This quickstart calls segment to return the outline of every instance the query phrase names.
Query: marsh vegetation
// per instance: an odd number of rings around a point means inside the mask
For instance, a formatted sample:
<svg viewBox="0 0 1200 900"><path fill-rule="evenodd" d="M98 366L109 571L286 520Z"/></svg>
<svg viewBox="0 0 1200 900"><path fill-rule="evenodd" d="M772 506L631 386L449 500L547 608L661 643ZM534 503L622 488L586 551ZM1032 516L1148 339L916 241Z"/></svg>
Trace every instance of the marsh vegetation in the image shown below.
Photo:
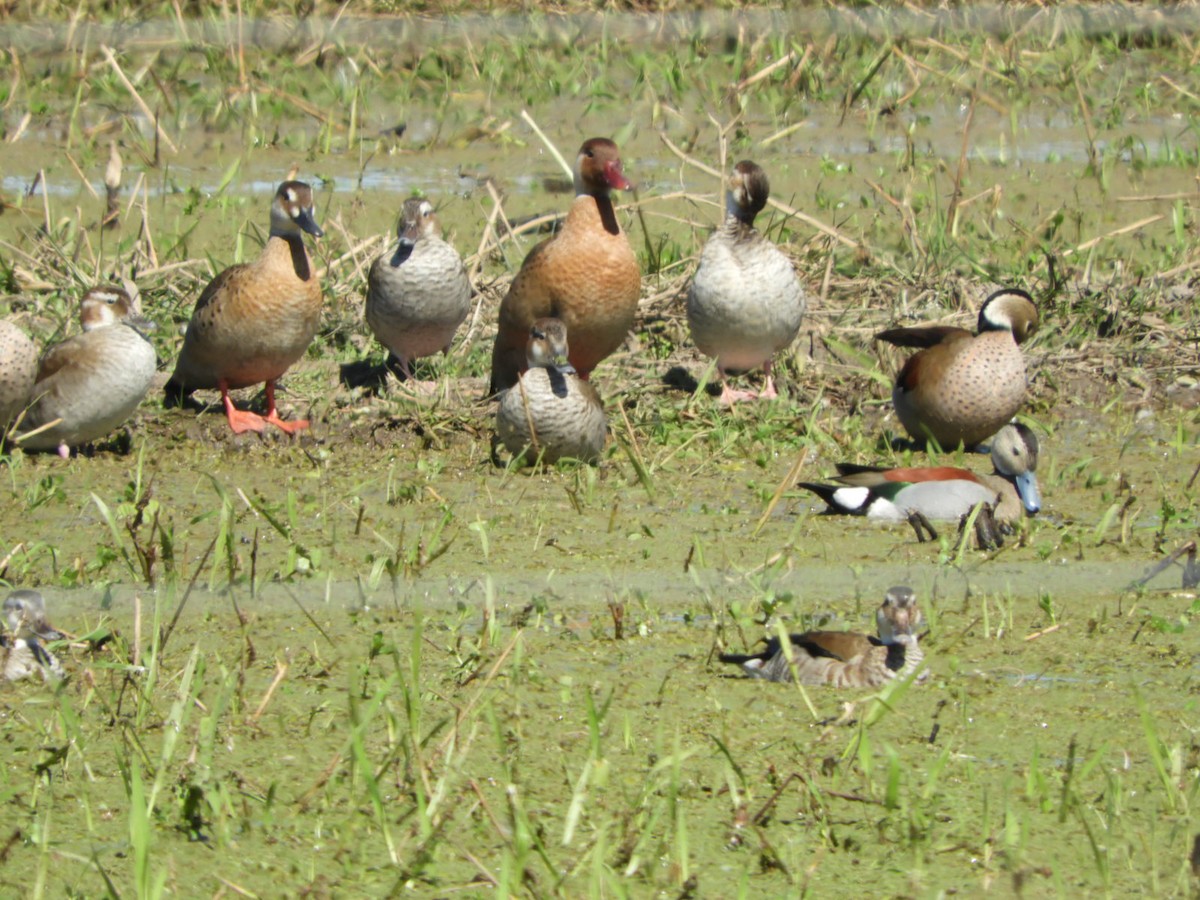
<svg viewBox="0 0 1200 900"><path fill-rule="evenodd" d="M315 424L303 437L231 435L218 411L165 410L153 391L127 432L67 460L10 451L0 462L0 578L45 593L54 625L80 638L59 652L68 681L3 685L0 701L0 887L23 896L306 895L733 897L871 894L1194 894L1200 782L1194 594L1174 567L1141 584L1145 569L1196 536L1198 414L1196 33L1184 10L1007 8L981 24L919 9L889 18L860 11L597 14L586 9L380 18L318 4L303 19L271 5L141 5L122 22L103 4L17 3L0 26L0 311L45 344L72 331L77 297L96 282L136 280L166 381L198 291L219 269L258 253L271 194L291 168L314 187L325 237L314 248L327 303L319 337L286 379L280 404ZM920 545L909 531L819 515L794 482L824 477L836 461L922 463L926 456L897 445L889 383L903 355L870 339L891 324L969 323L994 284L1018 284L1037 298L1043 327L1024 348L1033 380L1024 419L1041 437L1043 511L997 550L979 551L949 530ZM635 335L594 373L612 430L601 464L521 471L491 462L492 408L482 402L498 302L537 233L505 224L566 207L549 142L568 154L594 133L614 137L636 187L618 206L645 275ZM713 374L689 342L682 301L698 252L721 212L719 172L745 157L764 166L778 204L758 220L794 261L811 300L799 340L776 366L779 401L720 409L706 387ZM420 364L440 394L416 399L393 379L354 378L383 361L361 320L366 268L389 244L402 200L415 190L430 198L472 273L475 305L448 356ZM715 652L749 647L779 626L867 629L884 589L903 582L917 590L927 618L925 684L896 683L877 695L764 684L721 670ZM118 156L120 177L110 204L104 174Z"/></svg>

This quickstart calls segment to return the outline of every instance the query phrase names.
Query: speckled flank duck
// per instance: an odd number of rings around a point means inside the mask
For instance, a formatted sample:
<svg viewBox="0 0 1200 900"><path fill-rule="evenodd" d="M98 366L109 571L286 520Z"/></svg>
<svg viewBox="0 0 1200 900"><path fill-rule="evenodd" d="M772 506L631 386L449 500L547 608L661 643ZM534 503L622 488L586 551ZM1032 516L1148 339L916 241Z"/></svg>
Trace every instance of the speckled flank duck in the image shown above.
<svg viewBox="0 0 1200 900"><path fill-rule="evenodd" d="M65 677L58 659L44 647L41 642L65 639L65 635L50 626L46 619L44 601L38 592L30 590L19 590L11 593L3 604L9 633L0 634L0 672L5 680L15 681L40 672L44 680Z"/></svg>
<svg viewBox="0 0 1200 900"><path fill-rule="evenodd" d="M528 463L539 457L546 463L553 463L565 457L594 463L604 448L607 430L606 418L599 396L591 384L581 379L566 361L569 355L567 330L561 320L543 318L536 321L529 330L527 353L528 370L519 377L517 384L501 395L497 415L497 428L501 441L513 456L524 454Z"/></svg>
<svg viewBox="0 0 1200 900"><path fill-rule="evenodd" d="M275 405L275 382L303 355L318 330L322 306L322 293L301 235L306 232L318 238L324 234L314 219L312 190L306 183L291 181L281 184L272 201L269 239L255 262L229 267L212 280L200 295L186 332L184 343L174 372L165 389L168 399L177 401L197 389L219 388L229 424L233 432L262 431L268 423L290 434L309 427L307 420L281 421ZM251 386L265 381L267 405L267 416L235 408L228 391Z"/></svg>
<svg viewBox="0 0 1200 900"><path fill-rule="evenodd" d="M951 467L919 467L884 469L838 463L838 484L800 483L803 487L818 494L829 506L829 512L854 514L887 521L903 521L916 511L930 520L958 520L979 503L993 503L995 519L1009 525L1019 520L1023 511L1035 515L1040 509L1041 503L1036 474L1038 447L1036 435L1025 425L1013 422L997 432L991 443L992 475L978 475L966 469Z"/></svg>
<svg viewBox="0 0 1200 900"><path fill-rule="evenodd" d="M519 373L525 369L526 342L532 323L541 317L561 318L571 337L571 362L580 377L586 380L596 365L619 347L632 327L640 294L640 274L634 253L618 223L610 196L611 189L627 190L632 186L623 173L618 147L609 139L593 138L583 143L575 164L575 198L560 232L531 249L500 306L498 334L494 345L489 393L493 395L515 384Z"/></svg>
<svg viewBox="0 0 1200 900"><path fill-rule="evenodd" d="M791 660L778 638L771 638L762 652L755 654L721 654L721 662L740 664L749 676L777 682L799 682L806 685L846 688L878 687L897 677L906 677L916 671L924 656L919 646L916 632L920 625L921 617L914 592L904 585L889 588L876 615L878 638L855 632L815 631L790 635Z"/></svg>
<svg viewBox="0 0 1200 900"><path fill-rule="evenodd" d="M87 291L80 302L83 333L55 345L43 355L31 394L30 408L21 425L20 446L28 450L56 450L63 458L69 456L70 448L102 438L127 421L147 393L156 369L156 351L142 332L153 325L138 315L134 302L126 291L114 286L100 286Z"/></svg>
<svg viewBox="0 0 1200 900"><path fill-rule="evenodd" d="M909 434L919 441L931 437L948 450L962 444L969 448L986 440L1018 412L1026 396L1027 384L1024 359L1018 346L1036 330L1039 315L1030 295L1021 290L1008 288L992 293L979 311L977 336L962 328L937 326L893 329L879 333L876 338L899 346L926 348L910 357L898 375L892 395L897 414Z"/></svg>
<svg viewBox="0 0 1200 900"><path fill-rule="evenodd" d="M27 335L12 322L0 319L0 440L4 437L5 432L21 411L29 403L30 392L36 379L38 365L36 348Z"/></svg>
<svg viewBox="0 0 1200 900"><path fill-rule="evenodd" d="M715 359L723 383L722 404L729 405L740 400L767 399L777 397L771 370L773 355L789 346L797 335L806 307L806 299L790 260L752 226L756 215L766 206L770 186L764 170L749 160L736 165L729 180L725 223L706 243L687 298L687 314L692 337L700 351ZM728 383L728 372L750 370L762 366L766 383L760 393L733 390Z"/></svg>
<svg viewBox="0 0 1200 900"><path fill-rule="evenodd" d="M430 202L412 197L404 202L399 228L399 243L394 253L386 253L375 260L369 271L365 311L366 321L376 337L390 352L407 381L412 378L411 364L414 359L448 350L453 336L470 309L470 286L463 262L456 250L441 237L441 229Z"/></svg>

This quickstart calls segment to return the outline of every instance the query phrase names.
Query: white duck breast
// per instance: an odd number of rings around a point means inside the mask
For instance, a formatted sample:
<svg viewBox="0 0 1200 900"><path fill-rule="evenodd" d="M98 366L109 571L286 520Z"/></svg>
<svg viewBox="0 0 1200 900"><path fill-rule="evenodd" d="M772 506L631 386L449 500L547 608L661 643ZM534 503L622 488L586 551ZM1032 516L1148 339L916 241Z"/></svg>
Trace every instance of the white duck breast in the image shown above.
<svg viewBox="0 0 1200 900"><path fill-rule="evenodd" d="M688 295L687 312L692 338L701 352L715 359L723 380L728 373L763 368L765 385L759 399L775 397L771 371L772 356L789 346L798 334L807 301L790 260L770 241L754 228L755 217L765 206L769 197L769 181L760 166L745 159L735 166L729 180L724 223L706 243ZM754 397L750 393L733 391L726 383L722 399L725 404Z"/></svg>
<svg viewBox="0 0 1200 900"><path fill-rule="evenodd" d="M465 267L457 251L442 238L432 207L427 201L412 199L405 202L397 248L376 258L369 271L365 318L373 333L400 361L407 376L411 360L435 354L447 348L470 309L470 286Z"/></svg>
<svg viewBox="0 0 1200 900"><path fill-rule="evenodd" d="M739 239L727 225L706 243L688 298L688 317L694 341L702 352L717 359L724 371L744 371L759 368L777 352L790 345L798 333L806 306L804 295L791 263L776 247L756 232L750 232L748 237Z"/></svg>

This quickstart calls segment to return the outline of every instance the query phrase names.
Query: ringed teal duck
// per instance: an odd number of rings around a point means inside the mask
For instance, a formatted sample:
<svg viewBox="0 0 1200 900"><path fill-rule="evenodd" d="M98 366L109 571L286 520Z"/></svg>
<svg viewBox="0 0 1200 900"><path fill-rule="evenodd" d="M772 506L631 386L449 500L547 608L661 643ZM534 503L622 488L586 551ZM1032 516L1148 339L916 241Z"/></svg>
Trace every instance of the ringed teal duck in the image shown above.
<svg viewBox="0 0 1200 900"><path fill-rule="evenodd" d="M798 682L805 685L844 688L880 687L895 678L904 678L914 673L924 658L916 633L922 619L914 591L905 585L889 588L876 615L878 637L853 632L815 631L790 635L790 658L778 637L769 638L762 652L754 654L721 654L720 661L741 665L748 676L776 682Z"/></svg>
<svg viewBox="0 0 1200 900"><path fill-rule="evenodd" d="M197 389L219 388L230 428L236 433L263 431L268 423L290 434L309 427L307 420L284 421L278 416L275 400L275 382L303 355L319 328L323 296L302 237L305 232L319 238L324 234L314 218L312 190L299 180L281 183L271 203L269 238L256 261L232 266L213 278L198 298L173 375L165 387L168 399L177 402ZM228 391L251 386L265 381L267 415L235 408Z"/></svg>
<svg viewBox="0 0 1200 900"><path fill-rule="evenodd" d="M520 375L516 384L501 395L497 413L497 432L507 450L516 458L524 453L529 463L540 457L543 462L551 464L566 457L594 463L603 451L607 430L606 418L600 398L592 385L579 377L567 361L569 354L567 329L562 321L554 318L543 318L535 321L529 330L527 353L528 370Z"/></svg>
<svg viewBox="0 0 1200 900"><path fill-rule="evenodd" d="M766 205L769 195L769 182L764 170L752 161L738 162L729 178L724 225L706 242L687 297L687 315L692 338L702 353L715 358L723 389L720 402L725 406L741 400L771 399L777 396L772 375L772 356L789 346L797 335L808 302L790 260L754 227L754 218ZM732 390L728 382L729 372L750 370L762 366L765 382L761 392Z"/></svg>
<svg viewBox="0 0 1200 900"><path fill-rule="evenodd" d="M44 680L65 677L58 659L42 645L42 641L64 640L66 636L47 623L43 598L37 591L19 590L11 593L4 603L4 612L10 634L0 634L0 672L5 680L16 681L40 671Z"/></svg>
<svg viewBox="0 0 1200 900"><path fill-rule="evenodd" d="M979 475L966 469L953 467L915 467L884 469L842 463L837 465L839 484L799 483L805 488L819 495L828 505L828 512L861 515L884 521L904 521L915 512L930 520L954 521L967 514L979 503L993 504L995 520L1010 525L1018 521L1024 512L1033 515L1040 511L1041 501L1036 475L1039 442L1031 429L1020 423L1010 423L997 432L990 444L994 474Z"/></svg>
<svg viewBox="0 0 1200 900"><path fill-rule="evenodd" d="M1035 332L1039 314L1028 292L1007 287L990 295L980 309L976 336L963 328L939 326L891 329L877 334L875 339L906 347L924 348L909 358L897 376L893 397L897 414L909 435L919 442L931 438L947 450L962 444L968 448L985 441L1017 413L1025 399L1027 387L1026 368L1019 345Z"/></svg>
<svg viewBox="0 0 1200 900"><path fill-rule="evenodd" d="M143 332L154 326L137 314L136 303L124 289L110 285L91 288L81 298L80 315L83 332L50 348L41 358L36 381L30 393L30 407L21 425L20 445L26 450L56 450L64 459L69 456L70 448L102 438L127 421L145 396L156 371L156 352Z"/></svg>
<svg viewBox="0 0 1200 900"><path fill-rule="evenodd" d="M633 326L640 293L640 273L634 252L618 223L610 196L611 189L627 190L632 186L623 172L617 144L605 138L592 138L583 143L575 162L574 177L576 197L559 232L531 249L500 306L498 331L493 351L489 395L513 386L526 365L526 339L535 320L546 317L561 318L571 336L571 363L580 378L587 379L595 366L619 347Z"/></svg>
<svg viewBox="0 0 1200 900"><path fill-rule="evenodd" d="M441 237L441 229L431 204L421 198L409 198L403 205L398 231L399 240L395 253L385 253L375 260L369 271L365 310L365 318L372 332L387 349L406 380L412 380L411 364L414 359L448 351L455 332L469 311L471 290L464 264L457 251Z"/></svg>
<svg viewBox="0 0 1200 900"><path fill-rule="evenodd" d="M10 425L29 402L31 390L36 380L38 363L36 347L27 335L12 322L0 319L0 439L1 441Z"/></svg>

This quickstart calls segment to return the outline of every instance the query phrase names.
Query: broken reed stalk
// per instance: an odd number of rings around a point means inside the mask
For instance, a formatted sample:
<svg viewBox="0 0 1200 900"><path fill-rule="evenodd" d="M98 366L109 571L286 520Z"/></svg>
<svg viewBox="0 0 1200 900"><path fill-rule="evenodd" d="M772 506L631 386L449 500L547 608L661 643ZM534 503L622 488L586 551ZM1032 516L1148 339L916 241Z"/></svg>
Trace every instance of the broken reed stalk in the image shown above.
<svg viewBox="0 0 1200 900"><path fill-rule="evenodd" d="M566 160L561 153L540 128L527 110L523 109L520 114L521 119L531 128L563 170L567 176L573 180L574 176L573 168Z"/></svg>
<svg viewBox="0 0 1200 900"><path fill-rule="evenodd" d="M110 154L108 163L106 167L104 180L106 189L106 210L101 222L101 229L112 229L118 227L120 215L119 195L122 176L122 160L115 141L110 141Z"/></svg>
<svg viewBox="0 0 1200 900"><path fill-rule="evenodd" d="M142 98L136 88L126 75L116 58L113 49L106 45L102 45L101 50L110 66L146 119L152 122L158 135L167 145L173 153L179 153L178 148L166 133L157 117Z"/></svg>
<svg viewBox="0 0 1200 900"><path fill-rule="evenodd" d="M779 484L752 532L752 536L757 536L767 522L783 496L796 482L808 460L810 448L806 447L802 453Z"/></svg>
<svg viewBox="0 0 1200 900"><path fill-rule="evenodd" d="M971 97L963 127L960 154L954 180L951 196L946 215L946 227L949 235L957 235L957 218L962 195L962 185L966 174L970 135L977 101L977 91L972 91Z"/></svg>

